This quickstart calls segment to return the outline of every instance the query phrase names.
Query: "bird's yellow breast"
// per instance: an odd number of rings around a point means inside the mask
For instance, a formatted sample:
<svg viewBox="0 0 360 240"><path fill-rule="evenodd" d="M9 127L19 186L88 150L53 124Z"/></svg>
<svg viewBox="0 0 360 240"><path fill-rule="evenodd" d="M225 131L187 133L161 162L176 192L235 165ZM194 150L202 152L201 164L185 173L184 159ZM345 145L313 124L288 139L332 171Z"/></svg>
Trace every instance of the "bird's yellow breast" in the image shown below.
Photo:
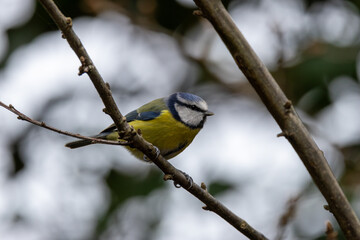
<svg viewBox="0 0 360 240"><path fill-rule="evenodd" d="M142 134L143 138L157 147L160 151L163 156L167 159L174 157L180 153L192 142L194 138L201 129L192 129L188 127L182 123L173 118L172 114L167 110L163 110L159 116L151 120L144 121L140 120L135 120L128 123L136 129L140 129ZM143 153L133 148L127 147L138 159L143 159ZM107 136L108 139L117 140L118 136L116 132Z"/></svg>

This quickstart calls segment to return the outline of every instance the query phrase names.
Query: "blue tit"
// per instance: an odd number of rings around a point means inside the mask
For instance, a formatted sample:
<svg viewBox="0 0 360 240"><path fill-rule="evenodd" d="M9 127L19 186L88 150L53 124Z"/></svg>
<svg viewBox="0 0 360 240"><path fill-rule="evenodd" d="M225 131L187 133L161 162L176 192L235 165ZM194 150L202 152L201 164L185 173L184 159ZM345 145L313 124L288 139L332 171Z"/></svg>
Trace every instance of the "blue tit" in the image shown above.
<svg viewBox="0 0 360 240"><path fill-rule="evenodd" d="M143 138L157 147L164 158L170 159L176 156L184 150L190 144L201 129L202 129L207 117L214 114L208 110L208 104L200 97L189 93L177 92L166 97L157 99L152 101L129 113L125 116L128 123L136 130L140 129L142 134ZM104 139L118 141L119 137L116 126L113 124L94 137ZM92 144L91 140L81 140L68 143L64 146L71 148L76 148ZM145 159L143 153L134 148L126 147L133 155L142 160Z"/></svg>

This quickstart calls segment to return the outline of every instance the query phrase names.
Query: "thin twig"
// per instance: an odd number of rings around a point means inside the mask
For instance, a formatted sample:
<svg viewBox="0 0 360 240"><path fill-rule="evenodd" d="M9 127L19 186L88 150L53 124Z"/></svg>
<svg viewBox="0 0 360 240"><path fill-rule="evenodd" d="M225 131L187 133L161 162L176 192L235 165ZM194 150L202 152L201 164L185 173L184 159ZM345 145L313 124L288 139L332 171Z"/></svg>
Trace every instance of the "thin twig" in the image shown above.
<svg viewBox="0 0 360 240"><path fill-rule="evenodd" d="M323 153L319 148L298 116L294 108L261 60L257 56L236 25L220 0L194 0L197 5L203 14L213 26L229 50L238 66L247 78L258 94L267 108L279 125L283 133L281 135L286 137L297 153L328 203L330 210L334 215L345 235L349 239L360 239L360 223L351 206L339 185L326 160Z"/></svg>
<svg viewBox="0 0 360 240"><path fill-rule="evenodd" d="M278 235L274 238L277 240L281 240L283 239L286 228L293 219L295 215L297 206L300 198L301 196L301 194L296 195L298 196L292 197L287 201L287 206L284 213L281 216L279 220L277 234Z"/></svg>
<svg viewBox="0 0 360 240"><path fill-rule="evenodd" d="M44 128L60 134L68 136L78 138L78 139L91 140L93 144L94 143L102 144L117 145L125 146L130 145L130 142L126 141L115 141L109 140L90 137L85 136L78 134L73 133L66 131L64 131L48 125L45 122L41 121L42 122L33 119L24 114L17 110L14 106L10 105L7 105L0 101L0 106L1 106L8 110L17 115L19 120L23 120L33 124Z"/></svg>
<svg viewBox="0 0 360 240"><path fill-rule="evenodd" d="M206 191L204 190L198 185L194 183L189 187L190 181L182 172L178 170L164 158L158 154L156 150L152 144L146 141L127 123L117 107L110 90L108 86L103 80L81 42L73 30L71 19L64 16L52 0L39 0L48 13L62 32L63 36L77 55L81 62L81 66L79 70L79 74L87 73L98 92L105 106L105 112L109 114L120 133L122 139L131 140L133 146L142 152L156 165L177 184L181 186L192 194L204 203L205 203L208 209L216 213L242 233L251 239L268 239L252 227L245 221L237 216Z"/></svg>

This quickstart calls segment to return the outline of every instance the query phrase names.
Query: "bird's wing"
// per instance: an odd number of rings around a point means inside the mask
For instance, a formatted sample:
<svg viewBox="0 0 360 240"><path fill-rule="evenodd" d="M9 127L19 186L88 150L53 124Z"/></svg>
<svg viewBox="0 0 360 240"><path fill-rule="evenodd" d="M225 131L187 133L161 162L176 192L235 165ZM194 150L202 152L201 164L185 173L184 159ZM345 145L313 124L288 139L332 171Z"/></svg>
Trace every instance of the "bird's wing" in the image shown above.
<svg viewBox="0 0 360 240"><path fill-rule="evenodd" d="M133 111L129 113L125 116L128 123L129 122L136 120L146 121L151 120L159 116L161 112L162 111L157 111L139 112L136 110Z"/></svg>
<svg viewBox="0 0 360 240"><path fill-rule="evenodd" d="M136 110L132 111L125 116L126 117L126 121L129 122L136 120L144 121L148 121L153 119L157 117L161 114L161 111L168 109L163 98L161 98L152 101L142 106ZM118 130L117 129L114 123L107 128L103 130L100 134L102 133L106 133L114 131Z"/></svg>

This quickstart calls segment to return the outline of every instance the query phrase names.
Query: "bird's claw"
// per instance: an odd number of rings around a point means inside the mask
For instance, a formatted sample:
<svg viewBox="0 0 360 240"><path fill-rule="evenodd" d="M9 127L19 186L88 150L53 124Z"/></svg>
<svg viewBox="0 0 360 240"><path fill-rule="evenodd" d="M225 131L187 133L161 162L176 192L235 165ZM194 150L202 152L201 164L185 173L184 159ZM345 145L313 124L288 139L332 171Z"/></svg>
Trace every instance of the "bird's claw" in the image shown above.
<svg viewBox="0 0 360 240"><path fill-rule="evenodd" d="M161 153L159 149L159 148L156 147L156 146L152 146L155 148L156 154L156 158L158 158L159 157ZM151 161L144 153L143 160L147 162L151 162Z"/></svg>
<svg viewBox="0 0 360 240"><path fill-rule="evenodd" d="M179 171L183 174L188 182L189 185L185 188L187 189L191 189L193 185L193 179L186 173L180 170L177 171ZM174 181L174 185L176 188L180 188L181 186L178 182Z"/></svg>

